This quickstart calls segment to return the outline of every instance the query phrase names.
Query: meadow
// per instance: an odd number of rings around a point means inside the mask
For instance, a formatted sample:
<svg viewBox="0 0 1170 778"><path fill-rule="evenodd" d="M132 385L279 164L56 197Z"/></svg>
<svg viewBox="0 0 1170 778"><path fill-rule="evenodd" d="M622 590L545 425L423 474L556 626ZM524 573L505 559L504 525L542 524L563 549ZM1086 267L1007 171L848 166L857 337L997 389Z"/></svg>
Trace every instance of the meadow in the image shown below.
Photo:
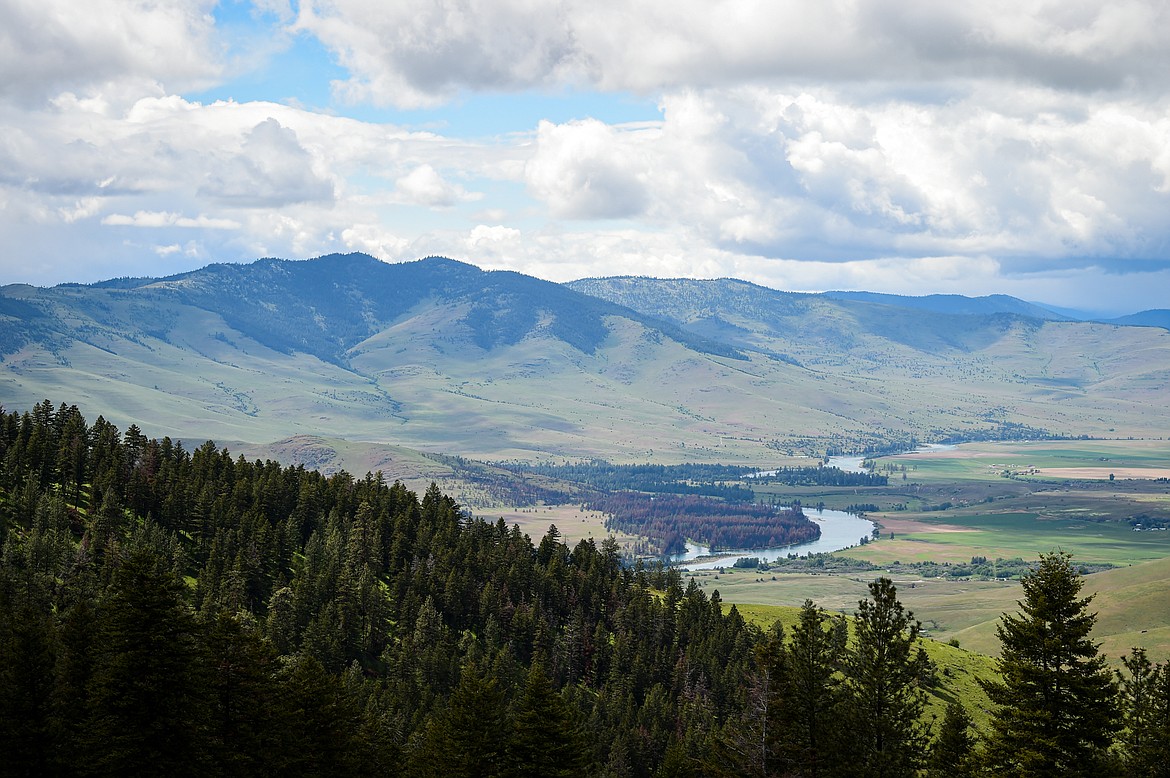
<svg viewBox="0 0 1170 778"><path fill-rule="evenodd" d="M990 655L999 654L995 628L1002 613L1015 611L1021 591L1017 580L964 580L945 576L946 566L968 565L972 558L1036 560L1040 554L1064 550L1079 564L1108 565L1114 568L1086 575L1084 594L1094 596L1093 609L1100 615L1094 635L1113 662L1138 645L1160 660L1170 657L1170 530L1135 531L1129 520L1145 515L1145 527L1170 520L1170 484L1163 480L1170 463L1170 442L1158 440L967 443L953 448L878 458L876 470L890 474L890 486L840 490L763 487L769 500L801 499L808 506L822 500L828 508L867 503L880 507L866 516L879 524L879 540L834 554L874 563L876 571L839 575L727 569L693 574L706 591L718 590L723 600L743 607L796 607L807 598L832 611L852 613L871 579L885 573L894 579L901 599L923 623L927 634L939 640L957 639L962 647ZM942 564L943 577L929 577L915 573L911 563Z"/></svg>

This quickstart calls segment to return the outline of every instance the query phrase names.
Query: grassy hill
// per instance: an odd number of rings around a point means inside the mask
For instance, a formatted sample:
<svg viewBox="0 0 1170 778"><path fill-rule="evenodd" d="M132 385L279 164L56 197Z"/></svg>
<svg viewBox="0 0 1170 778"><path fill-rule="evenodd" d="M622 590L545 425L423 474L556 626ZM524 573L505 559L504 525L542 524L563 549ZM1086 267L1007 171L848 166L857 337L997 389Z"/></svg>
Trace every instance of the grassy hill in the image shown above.
<svg viewBox="0 0 1170 778"><path fill-rule="evenodd" d="M1106 655L1116 662L1135 646L1145 647L1152 658L1162 662L1170 657L1170 603L1164 594L1170 589L1170 557L1086 575L1083 594L1095 596L1090 610L1099 614L1093 635ZM940 642L956 639L962 648L990 656L997 656L1000 648L995 629L1003 613L1015 613L1022 592L1017 581L949 581L894 575L900 599L923 622L929 636ZM717 588L725 602L734 603L745 613L772 614L771 608L796 608L807 598L834 612L852 613L865 594L867 582L881 573L850 576L787 574L766 574L728 569L722 572L701 572L693 574L707 592Z"/></svg>
<svg viewBox="0 0 1170 778"><path fill-rule="evenodd" d="M122 427L133 420L174 438L201 436L260 445L304 435L498 459L602 457L614 461L769 463L786 454L862 448L898 440L1038 434L1116 436L1170 434L1170 420L1161 409L1170 369L1170 332L1153 328L1047 321L1006 313L959 315L771 290L736 281L665 281L609 279L562 286L514 273L490 272L439 257L393 266L362 255L336 255L308 261L263 260L247 265L217 265L166 279L124 279L90 286L6 287L0 291L0 395L7 407L29 407L45 397L71 397L91 416L100 411Z"/></svg>
<svg viewBox="0 0 1170 778"><path fill-rule="evenodd" d="M996 660L991 656L928 638L921 643L936 669L938 682L934 688L929 689L925 717L929 719L936 718L941 721L948 703L958 701L967 709L977 727L986 727L990 702L979 684L980 680L997 679ZM800 607L736 604L736 608L748 621L766 628L779 621L788 633L798 622ZM732 604L726 604L724 609L729 609Z"/></svg>

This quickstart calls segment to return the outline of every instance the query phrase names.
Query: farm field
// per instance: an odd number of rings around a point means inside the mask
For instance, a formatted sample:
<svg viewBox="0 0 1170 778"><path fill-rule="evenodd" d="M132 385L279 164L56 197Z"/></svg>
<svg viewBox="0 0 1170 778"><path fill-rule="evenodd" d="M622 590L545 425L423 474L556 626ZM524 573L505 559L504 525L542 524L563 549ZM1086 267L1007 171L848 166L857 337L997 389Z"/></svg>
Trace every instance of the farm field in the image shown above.
<svg viewBox="0 0 1170 778"><path fill-rule="evenodd" d="M765 573L752 570L734 570L729 568L724 571L702 571L692 574L706 592L718 590L723 601L745 606L776 606L797 607L807 598L831 612L853 614L859 601L868 595L867 583L884 574L895 582L901 602L923 623L926 634L935 639L946 641L968 629L998 619L1004 611L1014 609L1021 590L1018 582L988 581L955 582L942 579L916 578L879 571L850 575Z"/></svg>
<svg viewBox="0 0 1170 778"><path fill-rule="evenodd" d="M917 482L987 480L1001 479L1005 471L1029 480L1040 481L1071 479L1109 480L1110 473L1117 479L1170 479L1170 440L1077 440L1073 441L1024 441L971 443L879 458L879 471L907 468L909 479Z"/></svg>
<svg viewBox="0 0 1170 778"><path fill-rule="evenodd" d="M1164 595L1170 588L1170 558L1086 575L1083 595L1094 597L1091 609L1099 615L1093 637L1102 643L1102 651L1115 663L1135 646L1145 647L1158 662L1170 658L1170 599ZM956 581L891 574L901 601L923 623L925 634L938 641L958 640L962 648L991 656L998 655L1000 645L994 631L1003 613L1014 613L1022 591L1017 581ZM745 613L768 613L757 608L797 607L807 598L832 612L852 614L867 593L867 583L885 572L847 575L764 573L729 569L722 571L703 571L692 574L708 594L717 590L725 603L734 603Z"/></svg>
<svg viewBox="0 0 1170 778"><path fill-rule="evenodd" d="M502 518L509 527L516 525L538 545L551 526L555 524L563 542L571 548L580 540L592 538L599 544L608 536L613 535L621 546L628 547L638 540L636 536L607 530L604 524L606 515L596 511L583 510L581 505L540 505L529 508L475 510L475 515L491 522Z"/></svg>
<svg viewBox="0 0 1170 778"><path fill-rule="evenodd" d="M892 575L902 600L922 622L929 635L939 640L958 639L962 647L995 656L1000 648L994 629L1003 612L1014 612L1020 592L1018 580L964 580L916 575L905 564L968 565L973 557L1036 560L1040 554L1059 550L1072 554L1074 562L1115 567L1086 576L1084 593L1096 595L1093 606L1100 616L1094 635L1113 662L1138 645L1160 660L1170 658L1170 531L1155 528L1170 525L1170 483L1164 480L1170 467L1170 442L1161 440L1113 441L1092 440L968 444L877 459L877 471L890 474L889 487L843 489L764 487L765 498L838 508L867 503L880 509L866 514L880 525L880 540L835 554L867 561L881 568L898 562L904 566ZM832 611L852 613L866 593L866 584L883 571L847 574L762 572L728 569L694 574L707 592L717 589L724 601L746 607L798 606L807 598ZM1148 531L1135 531L1129 520L1141 517Z"/></svg>
<svg viewBox="0 0 1170 778"><path fill-rule="evenodd" d="M874 514L869 516L881 525L882 538L877 542L849 550L846 555L880 564L895 562L929 561L966 564L977 555L990 559L1035 558L1040 554L1060 550L1071 553L1078 562L1121 566L1170 556L1170 531L1136 531L1127 524L1058 516L1039 510L1030 512L976 513L953 511L944 515L908 517Z"/></svg>

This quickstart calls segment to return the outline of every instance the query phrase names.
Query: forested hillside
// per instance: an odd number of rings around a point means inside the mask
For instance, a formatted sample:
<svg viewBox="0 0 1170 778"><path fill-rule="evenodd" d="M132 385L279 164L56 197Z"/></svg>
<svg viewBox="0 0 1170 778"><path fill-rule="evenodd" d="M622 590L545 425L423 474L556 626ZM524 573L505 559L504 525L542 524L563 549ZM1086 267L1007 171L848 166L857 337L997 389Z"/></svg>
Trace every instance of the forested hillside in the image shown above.
<svg viewBox="0 0 1170 778"><path fill-rule="evenodd" d="M517 529L473 519L433 487L422 498L377 476L332 475L236 457L209 442L193 450L82 416L75 407L44 402L26 413L0 413L0 527L0 773L14 775L589 775L911 775L920 767L941 763L955 776L970 763L971 744L957 710L933 747L923 705L927 688L945 696L946 683L919 651L918 624L900 607L892 583L880 578L859 608L853 640L846 642L846 622L807 604L791 634L755 627L674 571L624 566L613 541L565 546L554 528L535 545ZM1165 705L1169 673L1146 666L1146 699ZM1140 731L1164 734L1166 724L1152 713ZM1013 710L1012 678L1005 676L1004 710ZM995 743L1019 734L1008 721ZM1116 703L1110 695L1106 721L1117 721Z"/></svg>

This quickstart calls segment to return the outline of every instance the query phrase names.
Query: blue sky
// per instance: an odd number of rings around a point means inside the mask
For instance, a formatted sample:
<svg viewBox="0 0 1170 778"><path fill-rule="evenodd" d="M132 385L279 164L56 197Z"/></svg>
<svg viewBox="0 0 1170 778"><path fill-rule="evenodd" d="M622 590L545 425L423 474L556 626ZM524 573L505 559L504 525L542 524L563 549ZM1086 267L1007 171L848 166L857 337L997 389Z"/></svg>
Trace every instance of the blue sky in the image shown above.
<svg viewBox="0 0 1170 778"><path fill-rule="evenodd" d="M555 280L618 274L741 278L787 290L861 289L904 294L995 293L1111 314L1166 306L1170 281L1170 12L1160 0L1113 2L998 0L965 5L909 0L863 2L644 0L166 0L0 0L0 234L5 240L0 281L42 284L181 272L212 262L364 251L390 262L436 254Z"/></svg>

